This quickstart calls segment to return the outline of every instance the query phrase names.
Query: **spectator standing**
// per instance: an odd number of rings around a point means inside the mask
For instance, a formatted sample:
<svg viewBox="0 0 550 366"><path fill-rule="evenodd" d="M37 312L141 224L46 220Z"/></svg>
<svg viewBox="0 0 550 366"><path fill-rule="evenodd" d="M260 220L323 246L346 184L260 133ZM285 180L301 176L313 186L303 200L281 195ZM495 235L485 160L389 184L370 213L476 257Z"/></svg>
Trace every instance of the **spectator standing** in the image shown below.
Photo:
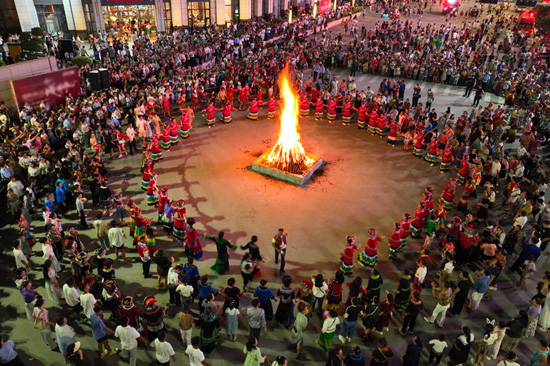
<svg viewBox="0 0 550 366"><path fill-rule="evenodd" d="M54 322L49 321L48 315L48 311L44 307L44 302L45 302L43 298L37 299L33 312L34 327L40 331L42 338L52 351L56 349L57 347L56 343L53 340L51 330L51 326L55 326Z"/></svg>
<svg viewBox="0 0 550 366"><path fill-rule="evenodd" d="M155 348L157 362L156 363L157 366L169 366L171 358L175 363L177 360L174 350L170 343L166 342L167 335L168 334L164 331L159 332L157 338L150 345Z"/></svg>
<svg viewBox="0 0 550 366"><path fill-rule="evenodd" d="M108 333L115 334L115 332L106 326L103 320L103 308L99 305L94 306L94 314L92 314L90 318L90 322L92 329L92 334L98 345L98 349L100 357L102 358L106 355L113 355L117 353L118 348L111 349L108 340Z"/></svg>
<svg viewBox="0 0 550 366"><path fill-rule="evenodd" d="M206 363L204 353L200 349L200 336L196 336L192 338L185 351L185 353L189 358L190 366L211 366L207 361Z"/></svg>
<svg viewBox="0 0 550 366"><path fill-rule="evenodd" d="M258 366L263 363L268 359L267 355L263 356L259 348L257 347L258 341L255 337L250 337L242 351L246 354L246 358L243 366Z"/></svg>
<svg viewBox="0 0 550 366"><path fill-rule="evenodd" d="M119 320L119 325L116 327L114 335L120 339L121 343L121 349L125 351L127 355L128 359L128 364L131 366L136 366L138 340L142 341L144 344L148 345L148 343L140 334L135 328L129 325L129 320L126 315L122 315Z"/></svg>
<svg viewBox="0 0 550 366"><path fill-rule="evenodd" d="M97 219L93 222L93 225L96 230L97 239L98 239L101 248L105 250L109 250L110 248L108 237L108 233L109 227L107 223L103 220L102 219L102 214L99 212L96 216Z"/></svg>
<svg viewBox="0 0 550 366"><path fill-rule="evenodd" d="M69 356L67 351L68 345L72 344L76 342L75 336L76 334L71 326L69 326L67 322L67 317L62 316L56 320L55 331L57 343L61 352L65 357Z"/></svg>
<svg viewBox="0 0 550 366"><path fill-rule="evenodd" d="M253 338L259 341L261 333L261 329L264 328L265 333L267 334L267 328L265 316L265 311L259 307L260 303L258 299L254 298L251 303L252 307L247 309L246 316L248 320L250 329L250 338Z"/></svg>
<svg viewBox="0 0 550 366"><path fill-rule="evenodd" d="M5 341L3 335L0 339L0 346L1 344L0 353L0 362L2 365L13 366L23 366L23 364L19 358L16 350L15 349L15 343L10 340Z"/></svg>
<svg viewBox="0 0 550 366"><path fill-rule="evenodd" d="M432 347L430 351L430 354L428 364L431 365L433 361L435 366L439 365L440 362L444 351L448 346L447 342L445 340L445 336L444 334L440 334L437 339L433 339L428 342L428 344L432 345Z"/></svg>

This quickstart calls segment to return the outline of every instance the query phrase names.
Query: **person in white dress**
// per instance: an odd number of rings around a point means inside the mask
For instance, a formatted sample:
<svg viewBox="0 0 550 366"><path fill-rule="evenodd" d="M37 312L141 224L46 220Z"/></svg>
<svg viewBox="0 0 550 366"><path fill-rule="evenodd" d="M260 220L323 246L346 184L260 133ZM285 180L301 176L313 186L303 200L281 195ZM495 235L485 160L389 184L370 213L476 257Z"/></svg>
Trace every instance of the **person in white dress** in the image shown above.
<svg viewBox="0 0 550 366"><path fill-rule="evenodd" d="M48 259L43 263L43 275L48 299L58 304L61 292L61 289L57 280L56 273L52 266L52 261Z"/></svg>
<svg viewBox="0 0 550 366"><path fill-rule="evenodd" d="M62 268L61 267L57 257L56 256L53 250L53 248L50 242L49 238L45 238L45 242L42 244L43 258L46 260L50 260L52 265L52 267L55 271L56 272L60 272Z"/></svg>
<svg viewBox="0 0 550 366"><path fill-rule="evenodd" d="M550 290L546 296L546 299L540 315L538 323L542 331L546 332L547 330L550 326Z"/></svg>

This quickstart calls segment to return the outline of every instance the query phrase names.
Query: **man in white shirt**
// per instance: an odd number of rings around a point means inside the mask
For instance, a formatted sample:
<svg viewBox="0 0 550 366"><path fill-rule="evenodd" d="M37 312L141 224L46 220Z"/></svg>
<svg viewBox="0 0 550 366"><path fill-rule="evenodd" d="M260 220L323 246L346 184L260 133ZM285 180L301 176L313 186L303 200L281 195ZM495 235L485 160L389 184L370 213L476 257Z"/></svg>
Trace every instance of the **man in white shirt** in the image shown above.
<svg viewBox="0 0 550 366"><path fill-rule="evenodd" d="M166 342L167 333L164 331L160 331L156 339L150 345L155 348L156 352L156 357L157 363L164 366L168 366L170 362L170 357L176 363L177 359L174 351L170 343Z"/></svg>
<svg viewBox="0 0 550 366"><path fill-rule="evenodd" d="M200 336L196 336L191 339L191 344L186 347L185 353L189 358L190 362L190 366L209 366L210 364L204 361L205 359L204 353L199 349L200 343Z"/></svg>
<svg viewBox="0 0 550 366"><path fill-rule="evenodd" d="M28 260L22 250L22 245L20 241L15 241L13 247L14 247L13 252L16 264L16 269L23 268L30 269L30 264Z"/></svg>
<svg viewBox="0 0 550 366"><path fill-rule="evenodd" d="M12 190L18 197L21 197L23 195L25 187L21 181L16 179L15 177L11 177L11 181L8 183L7 188Z"/></svg>
<svg viewBox="0 0 550 366"><path fill-rule="evenodd" d="M89 284L87 282L84 289L85 293L80 296L80 303L83 309L84 315L89 319L92 314L94 314L94 306L96 305L97 301L94 296L94 295L89 292L90 288Z"/></svg>
<svg viewBox="0 0 550 366"><path fill-rule="evenodd" d="M180 283L176 288L176 293L179 294L181 302L184 309L189 308L189 304L191 303L192 299L192 295L194 290L192 286L188 284L190 280L188 276L187 275L183 275Z"/></svg>
<svg viewBox="0 0 550 366"><path fill-rule="evenodd" d="M528 220L526 212L522 211L514 220L514 226L517 230L521 230L524 227Z"/></svg>
<svg viewBox="0 0 550 366"><path fill-rule="evenodd" d="M167 279L169 292L169 303L179 306L181 302L180 296L178 296L176 291L179 284L180 284L179 277L183 268L182 264L179 264L169 270Z"/></svg>
<svg viewBox="0 0 550 366"><path fill-rule="evenodd" d="M126 315L122 315L119 320L121 325L118 325L115 331L115 336L120 338L121 344L121 349L125 351L129 360L128 363L131 366L136 366L138 339L147 345L148 343L140 334L137 330L129 325L129 320Z"/></svg>
<svg viewBox="0 0 550 366"><path fill-rule="evenodd" d="M63 293L63 297L68 305L74 310L76 318L82 318L80 313L82 309L80 302L80 294L74 286L75 282L73 277L69 277L66 282L63 286L62 293Z"/></svg>
<svg viewBox="0 0 550 366"><path fill-rule="evenodd" d="M119 251L121 252L123 260L126 261L126 257L123 239L126 235L120 226L120 223L116 223L114 219L110 224L111 228L108 231L108 235L109 241L111 246L115 248L116 259L119 259Z"/></svg>

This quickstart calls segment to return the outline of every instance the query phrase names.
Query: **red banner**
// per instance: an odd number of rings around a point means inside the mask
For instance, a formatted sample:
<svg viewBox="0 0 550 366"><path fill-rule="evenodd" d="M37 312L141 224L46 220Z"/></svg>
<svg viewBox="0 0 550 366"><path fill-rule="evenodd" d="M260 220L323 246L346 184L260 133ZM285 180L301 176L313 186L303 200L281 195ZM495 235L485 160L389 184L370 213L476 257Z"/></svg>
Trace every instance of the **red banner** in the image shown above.
<svg viewBox="0 0 550 366"><path fill-rule="evenodd" d="M330 10L330 0L322 0L320 1L319 10L319 14L323 14L329 12ZM333 0L335 1L337 0Z"/></svg>
<svg viewBox="0 0 550 366"><path fill-rule="evenodd" d="M64 102L67 93L75 97L81 95L81 89L79 76L77 67L70 68L61 70L50 73L12 81L12 85L19 108L28 103L32 106L38 105L43 100L53 106L56 106Z"/></svg>

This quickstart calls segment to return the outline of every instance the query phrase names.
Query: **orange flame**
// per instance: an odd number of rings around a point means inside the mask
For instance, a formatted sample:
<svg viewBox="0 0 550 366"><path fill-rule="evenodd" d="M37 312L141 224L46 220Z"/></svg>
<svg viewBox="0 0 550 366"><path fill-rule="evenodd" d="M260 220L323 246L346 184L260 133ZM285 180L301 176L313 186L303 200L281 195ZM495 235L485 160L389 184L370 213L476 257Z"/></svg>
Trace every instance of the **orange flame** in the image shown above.
<svg viewBox="0 0 550 366"><path fill-rule="evenodd" d="M314 163L314 159L308 158L300 141L300 136L297 130L298 126L299 106L299 99L290 86L290 76L288 64L280 74L279 81L279 86L282 94L283 102L283 109L281 117L281 127L278 141L267 158L268 163L277 169L297 174L301 173Z"/></svg>

